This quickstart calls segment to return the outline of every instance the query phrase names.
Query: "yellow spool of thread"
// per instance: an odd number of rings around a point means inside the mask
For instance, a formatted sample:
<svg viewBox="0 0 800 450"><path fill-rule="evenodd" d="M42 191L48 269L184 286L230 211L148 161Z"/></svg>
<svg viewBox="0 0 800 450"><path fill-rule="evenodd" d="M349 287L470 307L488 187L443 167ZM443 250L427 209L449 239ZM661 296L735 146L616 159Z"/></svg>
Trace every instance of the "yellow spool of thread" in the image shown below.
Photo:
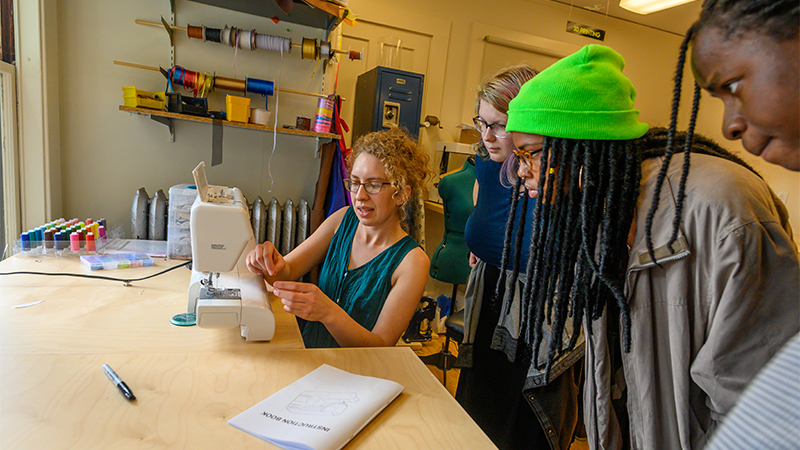
<svg viewBox="0 0 800 450"><path fill-rule="evenodd" d="M301 59L316 59L317 55L317 48L316 39L303 38L302 47L302 52Z"/></svg>

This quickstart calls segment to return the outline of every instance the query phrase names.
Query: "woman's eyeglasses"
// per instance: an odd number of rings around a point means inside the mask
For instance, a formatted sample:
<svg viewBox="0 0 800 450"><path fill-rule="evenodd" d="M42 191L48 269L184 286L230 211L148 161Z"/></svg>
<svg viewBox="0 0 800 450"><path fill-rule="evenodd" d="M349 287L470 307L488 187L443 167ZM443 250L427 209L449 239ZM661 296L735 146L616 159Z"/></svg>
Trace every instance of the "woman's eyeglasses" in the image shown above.
<svg viewBox="0 0 800 450"><path fill-rule="evenodd" d="M508 137L508 133L505 125L496 123L490 124L483 119L479 116L472 118L476 128L482 135L488 130L486 129L491 130L492 134L496 137L501 139Z"/></svg>
<svg viewBox="0 0 800 450"><path fill-rule="evenodd" d="M514 149L513 153L517 160L525 164L526 166L531 167L537 166L540 164L542 155L542 149L536 150L532 152L523 150Z"/></svg>
<svg viewBox="0 0 800 450"><path fill-rule="evenodd" d="M347 190L354 194L358 192L360 186L364 186L367 193L372 194L378 194L382 189L384 185L391 185L391 182L371 181L367 181L362 183L348 179L343 179L344 185Z"/></svg>

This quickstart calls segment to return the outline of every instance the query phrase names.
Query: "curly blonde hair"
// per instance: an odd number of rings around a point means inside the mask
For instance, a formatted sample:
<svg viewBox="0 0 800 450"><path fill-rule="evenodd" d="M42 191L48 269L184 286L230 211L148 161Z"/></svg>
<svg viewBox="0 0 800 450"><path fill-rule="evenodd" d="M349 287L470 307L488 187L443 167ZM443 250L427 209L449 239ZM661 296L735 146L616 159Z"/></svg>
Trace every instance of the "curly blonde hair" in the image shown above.
<svg viewBox="0 0 800 450"><path fill-rule="evenodd" d="M357 140L347 161L348 173L352 170L353 163L360 154L367 153L379 159L382 163L390 183L396 191L394 195L404 192L404 187L408 185L411 189L411 194L404 202L399 209L401 226L407 231L407 220L415 204L422 204L427 197L427 190L426 183L431 174L428 164L430 159L428 155L415 140L411 138L401 129L394 127L388 130L375 132L364 135Z"/></svg>

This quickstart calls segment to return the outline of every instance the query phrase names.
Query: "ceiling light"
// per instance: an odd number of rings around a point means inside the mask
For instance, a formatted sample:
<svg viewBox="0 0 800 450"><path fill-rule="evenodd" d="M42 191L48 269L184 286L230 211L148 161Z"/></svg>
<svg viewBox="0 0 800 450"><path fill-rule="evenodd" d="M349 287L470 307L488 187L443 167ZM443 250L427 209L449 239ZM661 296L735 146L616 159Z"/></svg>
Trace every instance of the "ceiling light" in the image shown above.
<svg viewBox="0 0 800 450"><path fill-rule="evenodd" d="M620 0L620 7L626 9L635 13L644 15L661 10L670 8L694 1L696 0Z"/></svg>

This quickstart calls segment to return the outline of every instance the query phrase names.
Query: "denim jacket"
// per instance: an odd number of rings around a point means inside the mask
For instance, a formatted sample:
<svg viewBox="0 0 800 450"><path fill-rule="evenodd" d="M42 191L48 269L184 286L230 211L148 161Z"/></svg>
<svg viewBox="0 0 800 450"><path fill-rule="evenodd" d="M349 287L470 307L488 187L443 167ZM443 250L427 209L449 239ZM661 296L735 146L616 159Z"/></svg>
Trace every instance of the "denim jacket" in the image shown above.
<svg viewBox="0 0 800 450"><path fill-rule="evenodd" d="M536 415L553 449L568 448L573 435L562 432L562 424L573 423L575 418L564 416L563 406L565 393L560 389L550 390L546 389L547 385L582 358L584 354L584 339L580 326L577 331L581 334L574 348L562 354L554 361L547 379L544 370L547 357L546 344L549 340L550 331L546 321L543 325L543 349L536 360L531 363L522 393ZM510 270L506 277L506 294L501 307L503 312L495 329L491 348L505 353L509 361L513 362L517 355L520 325L520 295L524 287L525 275L520 273L515 289L511 289ZM485 263L479 260L471 272L466 291L466 299L474 299L465 305L465 336L459 351L457 365L471 367L471 347L477 325L484 288L494 289L494 286L484 287L482 282ZM562 338L563 348L567 346L575 330L571 326L571 321L567 320Z"/></svg>

